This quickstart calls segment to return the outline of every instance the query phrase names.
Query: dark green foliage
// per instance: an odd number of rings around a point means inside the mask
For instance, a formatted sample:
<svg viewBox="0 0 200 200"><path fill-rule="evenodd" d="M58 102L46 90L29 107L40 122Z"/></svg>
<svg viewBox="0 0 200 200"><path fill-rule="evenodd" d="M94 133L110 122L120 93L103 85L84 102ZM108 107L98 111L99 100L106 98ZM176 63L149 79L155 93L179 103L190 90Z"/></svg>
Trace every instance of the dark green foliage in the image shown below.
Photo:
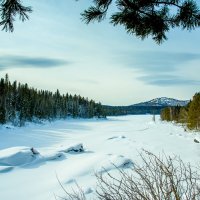
<svg viewBox="0 0 200 200"><path fill-rule="evenodd" d="M0 124L2 124L6 123L5 111L4 107L1 106L0 109Z"/></svg>
<svg viewBox="0 0 200 200"><path fill-rule="evenodd" d="M95 103L92 99L91 101L80 96L74 95L74 96L66 94L67 95L61 95L58 89L55 93L49 91L43 90L38 91L37 89L31 88L26 84L17 84L16 81L11 84L8 78L7 74L4 80L3 77L0 81L0 123L3 124L9 122L16 126L22 126L27 121L36 121L42 119L46 119L51 120L57 118L65 118L68 116L76 118L77 117L86 118L99 117L104 117L105 115L102 107L100 103Z"/></svg>
<svg viewBox="0 0 200 200"><path fill-rule="evenodd" d="M190 104L188 112L188 127L192 129L195 129L200 130L200 93L198 93L194 95L193 99Z"/></svg>
<svg viewBox="0 0 200 200"><path fill-rule="evenodd" d="M127 115L132 114L136 115L143 114L160 114L161 110L165 107L159 106L137 106L131 105L133 106L104 106L104 109L106 116L110 116Z"/></svg>
<svg viewBox="0 0 200 200"><path fill-rule="evenodd" d="M169 107L165 108L161 111L161 118L162 120L171 121L179 122L180 120L180 112L182 108L183 107L177 106L173 107Z"/></svg>
<svg viewBox="0 0 200 200"><path fill-rule="evenodd" d="M165 108L162 110L160 115L162 120L168 121L172 120L170 118L170 108L168 107L166 108Z"/></svg>
<svg viewBox="0 0 200 200"><path fill-rule="evenodd" d="M115 3L118 10L118 12L111 14L110 21L114 26L121 25L125 28L128 33L133 34L142 39L146 38L150 36L159 44L167 39L166 34L171 28L179 27L183 29L191 30L196 28L200 26L200 13L199 8L196 2L192 0L94 0L94 5L90 7L82 13L83 20L88 24L92 21L102 21L106 16L108 9L112 3Z"/></svg>
<svg viewBox="0 0 200 200"><path fill-rule="evenodd" d="M179 118L179 122L182 123L186 124L188 120L188 108L187 107L183 107L180 109Z"/></svg>
<svg viewBox="0 0 200 200"><path fill-rule="evenodd" d="M6 122L5 112L6 114L5 109L5 105L4 107L5 103L5 99L4 95L5 91L5 86L4 79L1 79L0 82L0 123L2 123L2 124Z"/></svg>
<svg viewBox="0 0 200 200"><path fill-rule="evenodd" d="M162 120L171 121L176 121L174 122L185 124L189 129L193 129L200 130L200 93L196 93L193 97L192 101L189 102L187 106L183 107L178 107L180 106L174 107L168 107L163 109L161 113L161 118Z"/></svg>
<svg viewBox="0 0 200 200"><path fill-rule="evenodd" d="M15 21L15 17L18 16L21 21L24 21L28 19L28 13L32 12L32 11L31 7L27 7L23 5L22 4L20 0L0 0L0 13L1 17L0 26L3 26L2 30L11 31L11 33L14 29L13 22Z"/></svg>

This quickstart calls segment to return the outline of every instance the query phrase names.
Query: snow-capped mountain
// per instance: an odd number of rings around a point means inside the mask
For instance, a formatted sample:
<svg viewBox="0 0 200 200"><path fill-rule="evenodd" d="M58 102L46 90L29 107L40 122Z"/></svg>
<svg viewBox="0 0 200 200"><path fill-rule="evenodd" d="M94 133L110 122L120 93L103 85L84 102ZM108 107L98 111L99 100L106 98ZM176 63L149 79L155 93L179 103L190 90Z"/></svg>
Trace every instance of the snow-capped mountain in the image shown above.
<svg viewBox="0 0 200 200"><path fill-rule="evenodd" d="M188 104L189 102L189 100L179 100L171 98L163 97L159 98L156 98L149 101L144 102L136 104L131 105L134 106L175 106L179 105L180 106L184 106Z"/></svg>

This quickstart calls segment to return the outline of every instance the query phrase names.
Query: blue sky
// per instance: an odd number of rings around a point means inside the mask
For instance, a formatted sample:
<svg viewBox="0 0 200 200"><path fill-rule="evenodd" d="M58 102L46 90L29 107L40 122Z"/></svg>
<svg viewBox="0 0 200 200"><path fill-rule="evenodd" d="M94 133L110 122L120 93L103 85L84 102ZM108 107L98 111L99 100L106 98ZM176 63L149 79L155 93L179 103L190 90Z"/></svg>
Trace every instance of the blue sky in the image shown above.
<svg viewBox="0 0 200 200"><path fill-rule="evenodd" d="M86 25L81 21L80 13L89 6L91 1L59 0L45 0L39 1L27 0L23 1L28 5L31 5L34 11L30 15L30 20L23 23L16 21L14 33L1 32L0 63L0 73L1 77L8 73L11 80L16 80L22 82L26 82L32 86L42 89L46 89L54 91L58 88L63 93L79 94L101 102L104 104L119 105L128 105L158 97L164 96L181 99L190 99L194 93L200 91L200 29L190 32L180 30L176 29L171 31L167 34L168 40L159 46L149 38L143 41L137 38L133 35L128 35L121 26L114 27L106 20L101 23L94 23Z"/></svg>

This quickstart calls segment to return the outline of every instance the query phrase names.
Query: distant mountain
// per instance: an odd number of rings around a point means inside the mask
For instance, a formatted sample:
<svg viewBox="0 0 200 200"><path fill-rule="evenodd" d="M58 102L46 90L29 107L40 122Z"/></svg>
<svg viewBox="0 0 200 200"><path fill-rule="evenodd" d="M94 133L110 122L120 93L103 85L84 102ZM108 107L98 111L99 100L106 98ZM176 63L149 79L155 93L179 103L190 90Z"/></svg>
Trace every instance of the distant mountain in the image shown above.
<svg viewBox="0 0 200 200"><path fill-rule="evenodd" d="M161 107L165 106L163 107L170 106L186 106L189 102L189 100L179 100L171 98L163 97L159 98L156 98L149 101L143 102L136 104L130 105L133 106L163 106Z"/></svg>
<svg viewBox="0 0 200 200"><path fill-rule="evenodd" d="M160 114L161 110L166 107L171 106L178 106L176 105L182 106L186 106L189 102L189 100L184 100L186 101L174 99L172 98L162 97L160 98L152 99L152 100L128 106L112 106L104 105L105 114L108 116L129 115L127 114Z"/></svg>

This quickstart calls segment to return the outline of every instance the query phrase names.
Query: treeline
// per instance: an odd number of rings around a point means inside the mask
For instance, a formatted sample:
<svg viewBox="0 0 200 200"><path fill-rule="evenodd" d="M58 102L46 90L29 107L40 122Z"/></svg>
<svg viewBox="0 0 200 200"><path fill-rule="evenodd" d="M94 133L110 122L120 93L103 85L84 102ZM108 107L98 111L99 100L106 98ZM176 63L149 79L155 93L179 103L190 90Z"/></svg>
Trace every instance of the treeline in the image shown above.
<svg viewBox="0 0 200 200"><path fill-rule="evenodd" d="M104 106L104 109L107 116L111 116L128 115L133 115L150 114L160 114L161 110L165 107L163 106L137 106L131 105L133 106Z"/></svg>
<svg viewBox="0 0 200 200"><path fill-rule="evenodd" d="M73 96L69 94L61 95L58 89L55 93L45 90L38 90L34 88L30 87L26 84L17 83L17 80L12 83L10 82L7 73L5 78L1 78L0 83L0 124L4 124L9 122L16 126L23 126L26 121L37 121L42 119L46 119L51 120L57 118L65 118L68 116L75 118L77 117L84 118L101 117L105 117L104 111L102 106L100 103L96 103L92 100L88 100L88 98L85 98L78 95Z"/></svg>
<svg viewBox="0 0 200 200"><path fill-rule="evenodd" d="M163 120L170 121L174 121L178 123L182 123L186 125L189 129L193 129L200 130L200 93L196 93L193 97L193 99L189 102L187 106L183 107L178 106L174 107L170 107L164 108L161 112L161 119Z"/></svg>

